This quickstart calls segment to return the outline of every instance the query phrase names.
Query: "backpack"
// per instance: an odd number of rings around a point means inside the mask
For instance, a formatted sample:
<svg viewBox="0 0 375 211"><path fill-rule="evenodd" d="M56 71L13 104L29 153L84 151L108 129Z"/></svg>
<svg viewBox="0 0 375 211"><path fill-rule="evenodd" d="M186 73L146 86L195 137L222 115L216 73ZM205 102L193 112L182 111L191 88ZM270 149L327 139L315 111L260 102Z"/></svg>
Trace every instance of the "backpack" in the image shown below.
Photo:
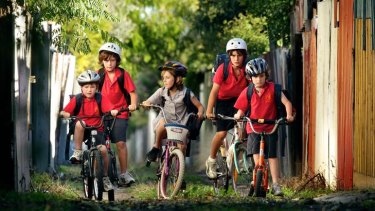
<svg viewBox="0 0 375 211"><path fill-rule="evenodd" d="M199 132L202 124L202 120L199 120L193 116L189 118L186 125L188 127L189 131L189 139L192 140L197 140L198 135L199 137ZM186 91L184 96L183 101L187 108L187 112L190 113L195 113L195 115L198 111L198 110L192 102L190 92L191 94L191 90L190 88L186 88ZM161 106L164 107L165 102L165 98L163 96Z"/></svg>
<svg viewBox="0 0 375 211"><path fill-rule="evenodd" d="M68 133L66 139L65 155L65 159L68 160L69 160L70 139L70 136L74 134L75 126L74 121L70 120L69 121ZM73 112L73 116L76 116L79 112L83 103L83 98L82 93L78 93L80 94L74 95L70 95L71 100L74 96L76 97L76 104ZM102 114L101 106L102 96L100 93L96 92L94 97L95 97L96 102L97 102L100 114Z"/></svg>
<svg viewBox="0 0 375 211"><path fill-rule="evenodd" d="M212 70L212 79L215 74L219 66L224 63L223 76L224 74L224 82L227 79L229 74L228 69L229 64L230 60L228 54L224 53L222 54L217 54L216 57L214 64L214 66ZM243 66L245 66L249 60L249 58L248 58L244 60Z"/></svg>
<svg viewBox="0 0 375 211"><path fill-rule="evenodd" d="M286 117L287 114L285 106L282 104L281 99L281 93L283 93L287 98L287 99L291 101L290 95L289 94L287 90L283 90L280 84L273 84L275 85L274 92L274 97L276 105L277 113L277 119L281 118L282 117ZM253 87L254 87L253 83L248 84L247 97L249 104L250 104L253 92ZM246 114L249 114L251 108L250 107ZM293 113L295 112L295 108L293 106Z"/></svg>
<svg viewBox="0 0 375 211"><path fill-rule="evenodd" d="M129 92L124 88L124 71L126 71L122 68L118 67L120 69L121 73L120 77L117 78L117 79L120 89L124 95L126 101L129 106L131 104L131 100ZM98 72L99 76L100 74L99 89L97 90L101 91L104 83L105 75L106 75L104 69L105 68L101 68Z"/></svg>

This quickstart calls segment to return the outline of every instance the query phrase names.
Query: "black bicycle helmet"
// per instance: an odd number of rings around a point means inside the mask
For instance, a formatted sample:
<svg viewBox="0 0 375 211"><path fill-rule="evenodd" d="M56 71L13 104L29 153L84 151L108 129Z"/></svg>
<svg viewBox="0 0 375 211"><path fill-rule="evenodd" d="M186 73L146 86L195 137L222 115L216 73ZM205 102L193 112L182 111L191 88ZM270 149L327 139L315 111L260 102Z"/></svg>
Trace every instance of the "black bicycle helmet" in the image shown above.
<svg viewBox="0 0 375 211"><path fill-rule="evenodd" d="M163 64L163 65L159 67L159 71L168 70L174 70L177 77L178 76L185 77L187 74L187 69L182 63L175 61L167 61L167 62Z"/></svg>
<svg viewBox="0 0 375 211"><path fill-rule="evenodd" d="M257 58L249 61L246 65L246 70L245 70L247 75L251 77L262 73L266 73L268 69L268 66L266 62L263 58Z"/></svg>

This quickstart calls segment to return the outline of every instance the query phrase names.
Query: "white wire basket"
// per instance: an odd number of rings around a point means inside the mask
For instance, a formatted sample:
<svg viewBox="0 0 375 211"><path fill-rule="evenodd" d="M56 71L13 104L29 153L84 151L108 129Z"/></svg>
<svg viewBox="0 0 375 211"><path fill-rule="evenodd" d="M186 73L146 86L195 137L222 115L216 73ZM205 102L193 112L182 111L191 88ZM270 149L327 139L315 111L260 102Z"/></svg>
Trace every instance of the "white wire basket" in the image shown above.
<svg viewBox="0 0 375 211"><path fill-rule="evenodd" d="M178 140L184 143L186 143L188 132L188 128L184 125L173 123L168 123L163 126L165 127L167 131L167 135L168 139Z"/></svg>

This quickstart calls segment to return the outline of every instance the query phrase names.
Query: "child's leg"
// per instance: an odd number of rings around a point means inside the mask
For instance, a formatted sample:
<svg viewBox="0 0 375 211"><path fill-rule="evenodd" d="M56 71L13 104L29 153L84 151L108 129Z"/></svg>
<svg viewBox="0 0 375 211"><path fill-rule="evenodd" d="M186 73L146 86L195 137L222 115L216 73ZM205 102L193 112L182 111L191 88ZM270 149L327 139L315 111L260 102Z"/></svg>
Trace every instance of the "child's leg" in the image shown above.
<svg viewBox="0 0 375 211"><path fill-rule="evenodd" d="M75 149L78 150L82 150L82 144L84 136L85 129L83 127L80 123L81 122L77 122L75 125L74 137L74 141Z"/></svg>
<svg viewBox="0 0 375 211"><path fill-rule="evenodd" d="M105 145L98 145L97 147L101 153L103 160L104 176L107 176L108 174L109 158L107 151L107 149Z"/></svg>
<svg viewBox="0 0 375 211"><path fill-rule="evenodd" d="M278 158L269 158L268 161L269 159L270 170L272 178L273 184L278 184L279 176L279 167Z"/></svg>
<svg viewBox="0 0 375 211"><path fill-rule="evenodd" d="M226 137L227 133L227 131L218 131L214 136L211 143L210 157L213 159L216 159L216 155L218 150L222 144L225 137Z"/></svg>
<svg viewBox="0 0 375 211"><path fill-rule="evenodd" d="M161 140L167 137L167 133L165 128L164 126L165 122L162 118L159 122L155 132L156 132L155 137L156 135L155 140L154 147L160 149L161 147Z"/></svg>

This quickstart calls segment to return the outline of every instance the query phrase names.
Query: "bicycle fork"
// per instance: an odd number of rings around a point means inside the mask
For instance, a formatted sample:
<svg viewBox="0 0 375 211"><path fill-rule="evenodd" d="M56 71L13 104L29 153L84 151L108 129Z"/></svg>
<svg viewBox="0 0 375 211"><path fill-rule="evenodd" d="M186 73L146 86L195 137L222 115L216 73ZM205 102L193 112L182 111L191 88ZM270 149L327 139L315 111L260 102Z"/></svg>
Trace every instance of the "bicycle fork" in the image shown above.
<svg viewBox="0 0 375 211"><path fill-rule="evenodd" d="M262 171L263 173L262 184L263 190L267 192L268 188L268 165L266 165L264 154L264 148L265 142L263 138L262 138L260 142L260 148L258 162L255 167L253 171L253 180L254 182L257 181L257 173L258 171Z"/></svg>

